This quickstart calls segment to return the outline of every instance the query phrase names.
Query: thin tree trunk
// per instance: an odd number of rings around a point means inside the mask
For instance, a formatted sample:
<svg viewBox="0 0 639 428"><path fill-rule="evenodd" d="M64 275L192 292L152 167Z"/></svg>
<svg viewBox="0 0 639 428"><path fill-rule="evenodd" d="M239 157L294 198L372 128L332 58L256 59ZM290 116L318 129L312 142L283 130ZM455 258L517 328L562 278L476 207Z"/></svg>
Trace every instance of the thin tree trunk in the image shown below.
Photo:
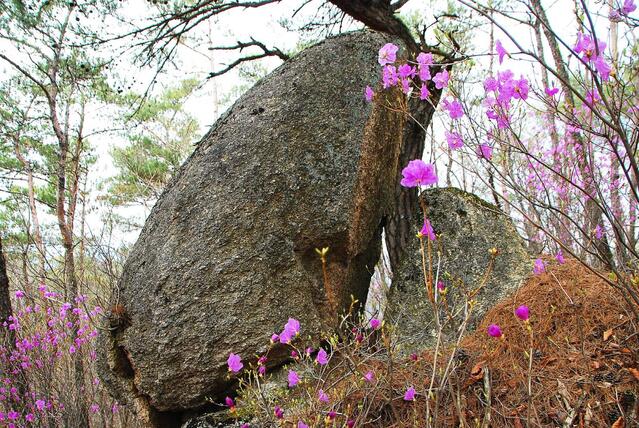
<svg viewBox="0 0 639 428"><path fill-rule="evenodd" d="M38 272L38 280L43 283L46 273L45 250L42 238L40 225L35 198L35 192L33 174L30 162L25 157L21 151L19 144L19 136L14 141L14 150L17 158L22 165L27 175L27 187L30 213L32 226L31 231L36 248L38 252L39 267Z"/></svg>
<svg viewBox="0 0 639 428"><path fill-rule="evenodd" d="M0 324L8 321L9 317L13 315L10 297L9 282L7 271L6 259L4 253L2 245L2 238L0 235ZM8 349L15 349L15 334L14 330L10 330L7 328L2 328L3 333L2 337L3 343Z"/></svg>
<svg viewBox="0 0 639 428"><path fill-rule="evenodd" d="M610 163L611 185L610 190L611 206L613 217L612 225L617 231L617 235L622 244L616 246L616 254L618 263L623 266L627 260L623 243L626 241L625 235L624 218L620 194L620 163L618 158L613 151L609 157ZM610 25L610 44L612 59L612 65L614 71L618 68L618 24L615 20L611 20ZM615 9L613 0L609 0L610 12ZM611 144L617 144L617 141L612 141Z"/></svg>
<svg viewBox="0 0 639 428"><path fill-rule="evenodd" d="M560 141L556 124L557 120L556 114L553 108L547 110L548 115L549 131L552 145L553 161L553 169L563 175L563 163L561 155L559 152ZM559 215L553 215L551 221L556 231L555 234L565 246L572 248L573 244L571 235L568 229L569 225L565 218ZM542 38L541 21L537 19L534 26L537 51L539 58L544 59L545 57ZM547 69L542 66L540 67L541 73L542 83L546 89L551 87ZM567 201L564 196L558 195L559 208L562 213L567 213Z"/></svg>

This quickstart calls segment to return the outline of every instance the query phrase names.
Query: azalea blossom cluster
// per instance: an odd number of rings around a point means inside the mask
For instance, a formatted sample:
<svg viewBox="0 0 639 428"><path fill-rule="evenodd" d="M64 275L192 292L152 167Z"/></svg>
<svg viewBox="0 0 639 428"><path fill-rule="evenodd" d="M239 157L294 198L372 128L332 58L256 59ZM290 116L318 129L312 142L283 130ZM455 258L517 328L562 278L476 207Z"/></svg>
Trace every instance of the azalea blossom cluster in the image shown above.
<svg viewBox="0 0 639 428"><path fill-rule="evenodd" d="M75 299L74 303L60 302L60 294L50 290L44 283L38 286L38 294L33 296L22 290L17 290L15 294L17 311L4 322L2 327L14 333L16 339L13 347L0 346L0 363L4 369L1 375L0 398L0 423L10 428L32 424L58 417L65 408L63 400L51 394L50 388L39 389L36 383L23 383L24 379L47 377L47 373L59 362L66 358L83 358L79 354L84 347L91 349L88 353L93 360L95 356L92 346L98 333L90 321L104 312L99 305L87 311L87 296L83 295ZM97 413L101 407L94 402L90 407L90 412ZM96 377L94 385L100 383ZM24 390L25 385L31 389Z"/></svg>
<svg viewBox="0 0 639 428"><path fill-rule="evenodd" d="M339 422L342 426L351 427L355 426L355 419L341 412L339 408L339 402L326 387L321 385L314 387L314 383L325 374L333 356L332 352L324 348L315 349L307 346L304 350L296 348L296 339L300 333L301 327L299 321L290 317L281 333L274 334L271 338L271 346L286 345L290 351L291 364L286 369L286 384L291 394L303 387L314 396L312 404L318 408L326 424L330 424ZM377 318L373 317L364 324L359 324L351 329L352 341L357 347L362 345L366 337L383 328L383 323ZM272 417L278 420L293 421L298 428L308 427L317 422L318 414L315 420L305 420L294 415L281 402L272 405L269 412ZM229 372L235 375L241 374L246 368L241 356L230 352L227 362ZM261 378L266 375L265 364L268 358L264 355L258 359L257 370L245 372L249 380L253 375ZM362 381L373 386L377 380L375 374L371 369L362 374ZM232 415L236 413L237 404L233 398L225 397L225 403ZM317 367L318 373L308 373L313 367ZM250 423L241 424L241 428L250 428Z"/></svg>
<svg viewBox="0 0 639 428"><path fill-rule="evenodd" d="M606 47L606 43L598 40L592 35L579 32L577 38L577 42L573 48L576 53L581 55L582 60L587 63L593 65L603 80L608 82L612 68L605 59L603 53Z"/></svg>
<svg viewBox="0 0 639 428"><path fill-rule="evenodd" d="M392 43L387 43L379 49L378 57L378 61L382 69L382 85L384 89L394 87L398 87L407 95L411 95L415 90L419 92L419 98L422 100L428 100L430 96L429 84L438 89L442 89L448 86L449 80L449 73L445 68L431 76L431 68L434 64L434 59L432 53L421 52L416 58L414 62L397 63L397 54L399 50L398 46ZM374 89L367 85L365 92L365 97L368 102L372 101L375 94Z"/></svg>
<svg viewBox="0 0 639 428"><path fill-rule="evenodd" d="M486 115L490 120L494 120L499 129L507 128L510 122L510 111L513 100L527 100L529 92L529 82L523 76L518 79L515 78L513 72L509 70L505 70L497 73L497 77L489 76L484 81L484 88L487 94L482 104L486 110Z"/></svg>
<svg viewBox="0 0 639 428"><path fill-rule="evenodd" d="M609 20L616 22L621 21L625 17L626 17L637 9L635 2L635 0L624 0L620 7L611 10L609 14Z"/></svg>

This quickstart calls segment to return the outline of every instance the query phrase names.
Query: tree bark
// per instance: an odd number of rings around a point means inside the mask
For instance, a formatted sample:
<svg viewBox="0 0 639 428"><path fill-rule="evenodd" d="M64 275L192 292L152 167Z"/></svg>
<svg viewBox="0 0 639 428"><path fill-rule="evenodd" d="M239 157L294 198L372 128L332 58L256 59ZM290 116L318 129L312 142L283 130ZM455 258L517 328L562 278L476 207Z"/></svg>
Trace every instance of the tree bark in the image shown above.
<svg viewBox="0 0 639 428"><path fill-rule="evenodd" d="M13 315L10 297L9 282L7 271L6 260L2 245L2 238L0 235L0 323L7 322L9 317ZM6 328L2 328L3 334L2 340L4 345L9 349L13 349L15 345L15 332Z"/></svg>
<svg viewBox="0 0 639 428"><path fill-rule="evenodd" d="M395 11L391 6L390 0L331 0L329 1L348 15L364 24L371 29L399 37L406 45L411 52L418 52L419 46L404 23L395 16Z"/></svg>
<svg viewBox="0 0 639 428"><path fill-rule="evenodd" d="M395 205L394 211L387 220L386 227L386 242L392 272L395 272L410 241L415 239L414 219L419 211L417 188L407 188L399 185L402 177L401 170L411 160L422 158L425 146L426 129L432 119L437 104L441 95L441 91L436 91L434 87L430 88L432 96L432 104L413 98L409 103L409 109L414 120L409 121L404 131L402 146L399 158L399 167L396 180Z"/></svg>
<svg viewBox="0 0 639 428"><path fill-rule="evenodd" d="M45 251L41 233L41 229L35 199L35 192L33 174L30 162L26 159L21 150L19 143L19 137L16 137L14 144L14 150L17 158L22 165L27 175L27 187L30 213L32 225L32 234L35 245L38 252L39 267L38 272L38 277L39 281L43 282L45 278L46 267L45 256Z"/></svg>
<svg viewBox="0 0 639 428"><path fill-rule="evenodd" d="M405 188L399 184L402 178L401 169L411 160L422 158L425 145L426 130L431 122L435 109L441 96L442 91L437 89L433 85L429 85L431 96L430 102L412 98L409 102L408 107L411 117L405 129L398 163L399 168L396 180L396 186L394 210L389 216L386 223L386 242L392 272L396 270L408 243L413 239L415 234L413 220L419 209L416 188ZM410 56L416 56L422 49L430 51L430 49L419 44L405 25L395 14L396 10L405 3L400 1L395 4L391 4L390 0L328 0L348 15L364 24L371 29L389 34L400 38L406 46ZM451 65L446 65L447 69L451 69Z"/></svg>

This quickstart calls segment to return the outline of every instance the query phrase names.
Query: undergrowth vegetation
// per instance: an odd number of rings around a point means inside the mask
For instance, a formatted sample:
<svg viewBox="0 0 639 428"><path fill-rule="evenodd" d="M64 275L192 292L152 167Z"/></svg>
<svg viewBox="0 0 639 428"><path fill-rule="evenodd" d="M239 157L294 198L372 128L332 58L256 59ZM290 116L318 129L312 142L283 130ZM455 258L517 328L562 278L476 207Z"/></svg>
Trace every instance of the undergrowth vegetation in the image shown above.
<svg viewBox="0 0 639 428"><path fill-rule="evenodd" d="M227 398L230 416L244 422L244 426L291 426L300 428L325 426L412 427L420 426L465 427L582 426L633 426L638 423L639 372L636 364L639 345L635 322L608 290L606 283L571 258L562 263L548 259L547 270L530 278L513 296L501 302L488 312L476 330L456 342L408 355L402 352L402 338L396 335L391 323L381 323L377 318L356 321L345 316L341 332L327 336L319 350L306 347L302 327L293 330L297 335L286 345L292 356L285 370L273 374L262 368L268 354L246 368L230 367L242 379L238 398Z"/></svg>

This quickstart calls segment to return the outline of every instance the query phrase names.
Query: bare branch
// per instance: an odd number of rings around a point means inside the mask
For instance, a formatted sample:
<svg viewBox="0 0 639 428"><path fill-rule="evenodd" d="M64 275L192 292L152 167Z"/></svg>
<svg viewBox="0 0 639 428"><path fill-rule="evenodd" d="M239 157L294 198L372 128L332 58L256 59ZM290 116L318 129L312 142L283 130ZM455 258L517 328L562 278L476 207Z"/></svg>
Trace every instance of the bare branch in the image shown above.
<svg viewBox="0 0 639 428"><path fill-rule="evenodd" d="M214 72L209 73L208 78L213 78L224 74L228 72L243 63L252 61L260 59L271 56L265 53L259 54L239 58L228 65L220 71Z"/></svg>
<svg viewBox="0 0 639 428"><path fill-rule="evenodd" d="M391 9L392 11L396 11L398 10L411 0L397 0L395 3L391 4Z"/></svg>
<svg viewBox="0 0 639 428"><path fill-rule="evenodd" d="M212 47L208 50L239 50L241 53L245 48L252 47L259 47L263 52L266 56L276 56L285 61L291 57L280 50L281 49L275 47L271 49L267 48L263 43L258 41L251 37L251 42L245 42L237 41L235 45L231 46Z"/></svg>

